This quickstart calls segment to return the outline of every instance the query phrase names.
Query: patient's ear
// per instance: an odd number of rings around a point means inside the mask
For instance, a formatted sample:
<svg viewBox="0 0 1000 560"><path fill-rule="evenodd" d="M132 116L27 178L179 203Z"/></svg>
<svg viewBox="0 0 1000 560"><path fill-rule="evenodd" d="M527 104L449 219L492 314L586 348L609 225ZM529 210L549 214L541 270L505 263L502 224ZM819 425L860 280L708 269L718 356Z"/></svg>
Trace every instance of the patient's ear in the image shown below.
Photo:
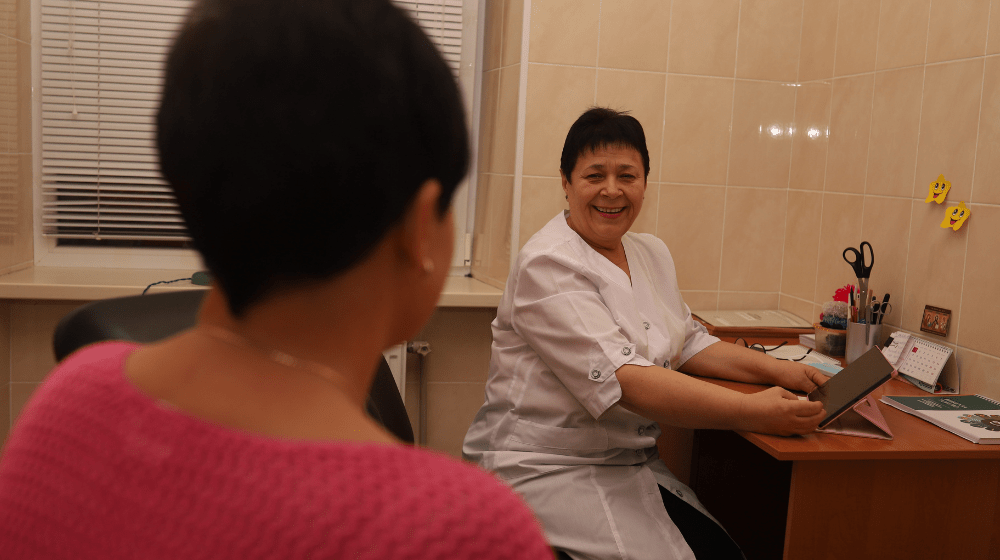
<svg viewBox="0 0 1000 560"><path fill-rule="evenodd" d="M404 214L398 233L398 246L404 265L420 273L429 274L442 267L446 268L450 266L452 235L452 226L449 212L443 215L438 211L442 188L437 179L428 179L421 186Z"/></svg>

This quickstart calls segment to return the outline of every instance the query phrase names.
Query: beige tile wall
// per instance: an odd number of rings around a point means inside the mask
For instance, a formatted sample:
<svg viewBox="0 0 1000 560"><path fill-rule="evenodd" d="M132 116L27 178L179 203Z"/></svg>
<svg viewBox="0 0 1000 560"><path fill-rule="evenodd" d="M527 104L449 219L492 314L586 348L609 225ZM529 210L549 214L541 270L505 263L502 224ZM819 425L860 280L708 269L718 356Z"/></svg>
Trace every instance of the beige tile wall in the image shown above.
<svg viewBox="0 0 1000 560"><path fill-rule="evenodd" d="M805 1L802 53L816 61L808 68L800 66L798 102L807 101L809 89L832 87L825 174L794 172L819 160L823 146L811 153L793 149L792 178L789 184L789 222L786 228L780 307L815 316L836 287L853 281L851 271L839 258L844 247L868 240L874 245L876 258L871 284L877 293L891 292L894 307L886 320L890 329L901 328L955 347L963 390L1000 398L1000 343L995 334L1000 326L1000 284L995 271L1000 225L1000 164L1000 57L1000 1L994 0L840 0L835 18L817 2ZM953 310L949 336L940 338L919 331L919 321L925 304ZM939 227L947 208L962 201L971 208L973 216L959 232ZM929 185L941 173L953 184L945 204L924 203ZM829 29L835 20L836 39L823 45L806 39L806 30ZM832 75L825 71L833 57Z"/></svg>
<svg viewBox="0 0 1000 560"><path fill-rule="evenodd" d="M31 89L30 0L0 0L0 273L25 266L33 260L32 223ZM25 389L10 376L10 368L0 368L0 411L0 431L5 437L12 417L12 410L24 399ZM7 363L11 357L11 329L9 308L0 304L0 363Z"/></svg>
<svg viewBox="0 0 1000 560"><path fill-rule="evenodd" d="M478 152L477 187L472 271L475 277L501 289L505 283L511 255L511 237L518 125L523 15L523 0L498 0L486 2L484 48Z"/></svg>
<svg viewBox="0 0 1000 560"><path fill-rule="evenodd" d="M652 160L646 200L634 230L654 233L667 241L676 262L681 289L692 308L780 307L814 320L835 289L854 280L841 255L844 248L869 239L877 252L871 287L880 294L890 291L894 305L888 326L917 332L924 304L952 309L953 323L945 343L955 347L965 390L1000 398L1000 288L997 249L1000 226L1000 0L638 0L622 1L520 0L529 6L528 20L516 38L528 35L526 95L515 104L524 112L523 140L514 139L511 159L523 158L524 167L508 186L514 190L515 251L565 205L559 190L558 160L565 132L583 109L595 104L630 110L645 126ZM946 208L923 203L928 183L942 173L954 184L945 206L965 201L974 215L959 232L939 227ZM509 252L476 255L493 261L493 282L506 274ZM509 207L500 205L495 215L503 222Z"/></svg>

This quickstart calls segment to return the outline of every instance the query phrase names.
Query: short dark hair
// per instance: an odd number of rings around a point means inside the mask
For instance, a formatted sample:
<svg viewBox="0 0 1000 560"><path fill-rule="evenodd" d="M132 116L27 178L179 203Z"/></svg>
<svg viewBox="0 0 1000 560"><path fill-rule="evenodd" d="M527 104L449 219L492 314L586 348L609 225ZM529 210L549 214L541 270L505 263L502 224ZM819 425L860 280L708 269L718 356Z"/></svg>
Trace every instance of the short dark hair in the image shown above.
<svg viewBox="0 0 1000 560"><path fill-rule="evenodd" d="M643 129L640 123L626 111L619 111L602 107L592 107L583 113L572 125L567 135L561 156L560 167L565 177L569 179L579 156L588 151L593 151L608 147L626 147L636 149L642 158L646 178L648 178L650 167L649 154Z"/></svg>
<svg viewBox="0 0 1000 560"><path fill-rule="evenodd" d="M429 39L409 17L387 0L201 0L193 7L169 54L156 126L162 173L172 187L195 246L226 295L230 310L237 316L277 288L334 277L363 259L401 218L424 181L437 178L443 190L438 206L443 217L469 165L468 140L461 98L451 71Z"/></svg>

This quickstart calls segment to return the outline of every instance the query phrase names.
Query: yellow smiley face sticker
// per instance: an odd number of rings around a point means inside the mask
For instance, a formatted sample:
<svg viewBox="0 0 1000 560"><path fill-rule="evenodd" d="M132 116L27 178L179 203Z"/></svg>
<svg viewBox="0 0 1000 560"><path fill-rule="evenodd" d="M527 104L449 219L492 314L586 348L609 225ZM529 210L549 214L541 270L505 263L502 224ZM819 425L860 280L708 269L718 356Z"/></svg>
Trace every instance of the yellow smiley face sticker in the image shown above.
<svg viewBox="0 0 1000 560"><path fill-rule="evenodd" d="M944 201L951 187L951 182L944 179L943 174L929 184L929 193L924 203L933 201L940 204Z"/></svg>
<svg viewBox="0 0 1000 560"><path fill-rule="evenodd" d="M958 206L947 208L947 212L945 218L939 227L946 228L952 228L955 232L962 226L969 217L972 212L965 206L964 202L960 202Z"/></svg>

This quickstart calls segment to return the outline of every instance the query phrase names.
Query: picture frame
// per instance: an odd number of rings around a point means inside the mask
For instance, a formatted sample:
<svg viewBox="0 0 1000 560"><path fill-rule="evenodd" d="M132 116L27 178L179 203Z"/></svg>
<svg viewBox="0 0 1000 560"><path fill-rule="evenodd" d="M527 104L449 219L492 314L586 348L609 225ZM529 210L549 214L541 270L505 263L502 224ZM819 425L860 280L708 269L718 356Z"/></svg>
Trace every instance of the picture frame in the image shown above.
<svg viewBox="0 0 1000 560"><path fill-rule="evenodd" d="M941 308L928 305L924 308L923 316L921 321L920 330L926 332L944 337L947 336L950 324L951 310Z"/></svg>

